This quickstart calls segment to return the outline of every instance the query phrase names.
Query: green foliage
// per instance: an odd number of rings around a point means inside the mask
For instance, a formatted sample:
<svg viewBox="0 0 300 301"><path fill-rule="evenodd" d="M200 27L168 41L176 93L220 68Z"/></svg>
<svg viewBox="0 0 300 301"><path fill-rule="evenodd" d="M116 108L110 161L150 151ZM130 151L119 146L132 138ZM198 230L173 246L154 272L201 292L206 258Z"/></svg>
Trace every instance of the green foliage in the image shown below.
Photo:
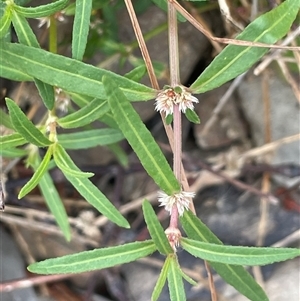
<svg viewBox="0 0 300 301"><path fill-rule="evenodd" d="M156 93L153 89L125 78L112 72L89 65L79 61L51 53L41 49L34 48L19 44L11 43L2 43L0 50L0 56L7 58L2 61L5 67L12 67L40 80L51 85L59 87L69 92L73 92L97 98L101 97L105 98L105 91L101 80L103 75L107 75L112 80L122 89L126 96L131 101L135 101L148 100L154 98Z"/></svg>
<svg viewBox="0 0 300 301"><path fill-rule="evenodd" d="M133 261L151 254L156 250L155 244L151 241L135 242L119 246L92 250L65 256L58 258L50 259L37 263L31 264L28 268L29 271L40 274L73 273L78 273L86 271L89 271L106 268Z"/></svg>
<svg viewBox="0 0 300 301"><path fill-rule="evenodd" d="M73 58L78 60L82 60L84 54L87 41L89 28L90 24L90 18L92 7L92 0L84 0L80 1L76 1L75 17L73 27L72 51L72 56Z"/></svg>
<svg viewBox="0 0 300 301"><path fill-rule="evenodd" d="M174 253L174 251L170 245L161 225L160 224L152 207L148 201L144 201L143 206L143 211L148 230L149 230L150 235L154 242L156 246L158 251L162 254L168 255L169 254Z"/></svg>
<svg viewBox="0 0 300 301"><path fill-rule="evenodd" d="M27 117L22 111L17 104L16 105L12 99L6 98L6 102L14 129L27 141L35 145L40 146L47 146L51 144L52 142L43 135L40 130L35 127L31 121L27 119Z"/></svg>
<svg viewBox="0 0 300 301"><path fill-rule="evenodd" d="M180 186L160 149L152 136L136 112L123 93L112 79L104 76L103 81L106 91L108 97L108 101L114 117L119 127L139 158L143 166L147 172L162 190L169 194L179 191Z"/></svg>
<svg viewBox="0 0 300 301"><path fill-rule="evenodd" d="M67 240L71 240L71 232L67 213L48 171L55 166L60 169L66 178L83 198L111 221L121 227L129 228L129 224L119 211L95 185L89 178L93 176L91 172L81 170L67 153L68 149L86 149L98 146L106 146L112 151L123 166L128 166L128 158L118 143L126 139L139 159L145 170L162 191L170 195L180 191L181 187L163 153L151 134L130 102L152 100L159 91L140 83L146 72L146 68L139 58L129 57L134 46L124 45L117 40L118 19L117 14L124 3L117 0L115 6L109 1L78 0L70 4L68 0L59 0L35 7L24 7L25 1L14 1L0 2L0 76L15 81L34 81L47 112L40 124L34 124L12 99L5 99L9 115L0 109L0 124L14 132L0 137L0 156L15 158L24 157L28 167L32 168L33 175L20 191L19 198L24 197L38 185L48 207ZM32 272L42 274L77 273L110 267L134 261L158 251L166 258L152 295L152 300L157 301L166 282L168 282L171 301L186 301L183 279L193 284L196 282L182 272L176 255L150 203L145 201L142 207L145 221L152 239L140 242L134 242L112 247L98 249L46 260L32 264L27 268ZM252 301L267 301L268 297L243 266L264 265L293 258L300 255L299 249L289 248L263 248L232 246L225 246L192 212L185 212L180 221L187 237L177 239L185 251L208 262L223 279ZM200 93L214 89L247 70L266 53L269 49L257 47L230 45L223 50L191 86L191 92ZM273 44L287 34L295 19L300 7L300 0L286 0L276 8L254 20L236 39ZM52 53L41 48L27 18L47 18L57 13L62 13L63 8L67 15L74 15L72 47L72 58ZM135 68L123 76L101 68L82 62L83 58L94 52L97 47L102 47L102 51L111 55L118 54L121 63L127 59ZM80 108L59 118L56 98L56 87L61 89ZM95 12L101 8L104 23L90 28ZM200 123L200 119L193 110L188 109L185 114L188 120L195 123ZM9 43L9 33L12 24L20 43ZM95 120L107 124L107 128L95 129L92 125ZM147 8L149 3L139 2L135 8L141 12ZM167 0L152 0L160 7L166 10ZM56 133L58 127L65 129L78 129L74 132ZM166 119L167 124L175 122L171 113ZM39 148L43 148L46 152L42 160L39 154ZM186 21L179 13L178 20ZM100 38L97 30L102 30Z"/></svg>
<svg viewBox="0 0 300 301"><path fill-rule="evenodd" d="M241 265L254 266L265 265L286 260L291 259L295 257L300 256L300 250L292 248L268 248L246 247L226 246L215 244L217 245L191 240L186 238L182 238L181 243L182 247L187 251L193 255L208 261L217 262L233 265Z"/></svg>
<svg viewBox="0 0 300 301"><path fill-rule="evenodd" d="M14 5L14 10L20 15L21 15L26 18L38 18L50 16L56 12L61 11L66 6L69 1L70 0L59 0L45 5L41 5L37 7L25 7L17 5Z"/></svg>
<svg viewBox="0 0 300 301"><path fill-rule="evenodd" d="M194 83L190 87L194 93L202 93L213 89L220 86L225 83L246 71L265 54L268 50L267 48L244 46L228 45L214 60L204 71ZM271 44L274 44L288 32L299 11L300 5L300 0L288 0L266 14L259 17L247 26L243 32L237 36L237 40L241 40Z"/></svg>
<svg viewBox="0 0 300 301"><path fill-rule="evenodd" d="M210 262L210 264L217 273L229 284L233 286L236 290L240 292L248 298L253 301L258 301L269 300L268 299L265 293L250 274L241 266L237 266L215 262ZM201 241L214 244L223 244L206 225L200 220L190 212L185 212L181 219L181 223L186 234L190 238L197 241Z"/></svg>

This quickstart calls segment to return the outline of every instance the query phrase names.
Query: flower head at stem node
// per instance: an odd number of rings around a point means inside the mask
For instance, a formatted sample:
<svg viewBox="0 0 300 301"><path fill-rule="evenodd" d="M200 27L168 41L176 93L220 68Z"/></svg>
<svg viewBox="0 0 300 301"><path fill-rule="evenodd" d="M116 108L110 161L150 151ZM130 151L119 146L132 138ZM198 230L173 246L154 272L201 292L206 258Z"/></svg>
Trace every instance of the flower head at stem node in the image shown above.
<svg viewBox="0 0 300 301"><path fill-rule="evenodd" d="M178 105L179 109L182 113L186 113L186 110L189 109L193 110L194 108L194 104L192 103L199 103L198 99L189 92L187 91L185 87L181 86L178 86L174 88L168 86L167 88L166 88L157 95L155 105L155 110L165 114L169 115L173 114L173 109L174 105Z"/></svg>
<svg viewBox="0 0 300 301"><path fill-rule="evenodd" d="M173 249L175 253L180 244L181 234L180 230L178 228L172 227L170 227L165 230L165 233L172 248L174 248Z"/></svg>
<svg viewBox="0 0 300 301"><path fill-rule="evenodd" d="M158 202L160 202L160 206L164 206L167 211L171 214L172 212L173 205L176 205L179 215L182 216L184 212L184 210L188 210L189 209L189 205L191 201L190 199L194 197L195 196L195 192L188 192L182 191L169 196L165 193L159 190L158 195Z"/></svg>

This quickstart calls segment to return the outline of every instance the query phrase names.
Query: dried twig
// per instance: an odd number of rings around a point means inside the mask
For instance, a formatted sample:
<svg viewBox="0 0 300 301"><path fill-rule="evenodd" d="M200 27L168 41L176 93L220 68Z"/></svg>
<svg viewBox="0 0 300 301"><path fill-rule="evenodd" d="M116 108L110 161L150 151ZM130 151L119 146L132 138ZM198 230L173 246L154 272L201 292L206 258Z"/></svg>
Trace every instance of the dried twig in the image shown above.
<svg viewBox="0 0 300 301"><path fill-rule="evenodd" d="M214 37L192 16L175 0L168 0L176 9L179 12L196 28L201 32L208 38L214 41L220 42L220 43L236 45L241 46L258 47L267 48L286 49L294 51L299 51L300 47L286 46L277 45L261 43L259 42L252 42L240 40L231 39Z"/></svg>
<svg viewBox="0 0 300 301"><path fill-rule="evenodd" d="M298 134L297 134L282 138L272 142L265 144L262 146L254 148L246 152L239 157L239 159L245 160L246 159L263 155L267 154L267 153L275 151L277 148L284 144L290 143L296 141L300 139L300 133Z"/></svg>
<svg viewBox="0 0 300 301"><path fill-rule="evenodd" d="M276 49L278 50L274 50L270 55L266 56L265 57L259 65L255 68L253 73L257 76L258 75L275 59L277 58L282 51L284 49ZM285 46L289 44L299 35L300 35L300 26L293 31L284 39L280 45ZM294 54L297 55L297 53Z"/></svg>

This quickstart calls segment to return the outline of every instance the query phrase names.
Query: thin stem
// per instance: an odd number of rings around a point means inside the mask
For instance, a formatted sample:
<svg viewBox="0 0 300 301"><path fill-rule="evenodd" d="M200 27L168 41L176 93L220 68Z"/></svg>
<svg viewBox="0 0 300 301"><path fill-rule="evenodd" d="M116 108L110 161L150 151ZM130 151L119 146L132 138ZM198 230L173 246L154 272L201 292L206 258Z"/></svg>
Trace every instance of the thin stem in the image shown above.
<svg viewBox="0 0 300 301"><path fill-rule="evenodd" d="M174 7L168 2L168 13L169 35L169 53L170 75L170 85L173 87L180 85L179 61L178 40L178 32L176 11ZM182 136L181 113L178 106L175 103L173 111L173 127L174 131L173 170L176 178L181 184L181 170L182 148ZM170 220L170 227L178 228L178 210L175 204L172 210Z"/></svg>
<svg viewBox="0 0 300 301"><path fill-rule="evenodd" d="M172 4L168 3L168 22L169 26L168 30L169 42L169 53L170 75L170 84L173 88L174 87L180 84L179 65L179 61L178 40L178 31L177 20L176 11Z"/></svg>
<svg viewBox="0 0 300 301"><path fill-rule="evenodd" d="M131 0L125 0L125 3L130 17L135 34L142 54L143 58L145 62L146 66L152 86L156 89L158 90L159 88L158 82L156 77L152 63L144 38L135 13Z"/></svg>
<svg viewBox="0 0 300 301"><path fill-rule="evenodd" d="M55 15L51 15L50 18L49 36L49 51L53 53L57 53L57 22L55 17L53 16Z"/></svg>
<svg viewBox="0 0 300 301"><path fill-rule="evenodd" d="M175 176L180 183L181 183L181 170L182 150L182 127L181 112L179 111L179 107L178 105L174 105L173 114L173 120L174 138L174 146L173 165L173 169Z"/></svg>

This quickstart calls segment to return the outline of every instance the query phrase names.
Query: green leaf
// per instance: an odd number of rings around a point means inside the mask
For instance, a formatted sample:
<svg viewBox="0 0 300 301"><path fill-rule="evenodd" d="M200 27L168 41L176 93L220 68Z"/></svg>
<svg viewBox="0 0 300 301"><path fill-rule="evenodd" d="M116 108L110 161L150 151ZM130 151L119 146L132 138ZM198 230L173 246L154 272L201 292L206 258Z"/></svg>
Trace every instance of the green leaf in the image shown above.
<svg viewBox="0 0 300 301"><path fill-rule="evenodd" d="M160 188L168 194L171 194L180 190L180 185L176 179L172 171L161 150L148 130L136 112L123 93L112 79L108 77L104 77L103 80L108 97L108 101L115 119L126 138L140 160L147 173L150 175Z"/></svg>
<svg viewBox="0 0 300 301"><path fill-rule="evenodd" d="M95 98L89 103L84 107L76 112L68 115L65 117L61 118L57 120L58 124L63 128L75 128L83 126L89 124L98 119L102 116L107 112L109 111L109 106L107 102L107 101L102 100Z"/></svg>
<svg viewBox="0 0 300 301"><path fill-rule="evenodd" d="M196 257L212 262L218 262L228 264L239 265L254 266L271 264L277 262L284 261L295 257L300 256L300 249L292 248L278 248L256 247L225 246L218 244L213 244L202 242L197 241L186 238L182 238L181 243L182 247L188 252Z"/></svg>
<svg viewBox="0 0 300 301"><path fill-rule="evenodd" d="M14 6L14 10L20 14L21 15L27 18L34 18L47 17L63 9L69 1L70 0L60 0L44 5L40 5L36 7L24 7L16 5Z"/></svg>
<svg viewBox="0 0 300 301"><path fill-rule="evenodd" d="M62 169L62 171L67 179L82 196L88 202L104 215L110 220L121 227L129 228L130 227L127 221L113 205L106 197L89 179L85 178L80 178L72 176L66 173Z"/></svg>
<svg viewBox="0 0 300 301"><path fill-rule="evenodd" d="M77 104L80 108L82 108L87 105L95 99L95 98L84 95L79 94L75 93L70 93L70 95L72 99L73 102ZM98 99L97 97L96 99Z"/></svg>
<svg viewBox="0 0 300 301"><path fill-rule="evenodd" d="M110 79L117 84L131 101L149 100L155 97L156 91L148 87L125 78L112 72L89 65L79 61L51 53L44 50L30 47L14 43L2 43L2 47L0 47L0 57L4 56L11 66L25 73L53 86L57 86L69 92L73 92L98 98L105 98L105 92L101 80L103 75L108 75Z"/></svg>
<svg viewBox="0 0 300 301"><path fill-rule="evenodd" d="M12 124L11 121L11 120L8 114L6 113L0 108L0 125L2 125L7 128L10 129L14 129Z"/></svg>
<svg viewBox="0 0 300 301"><path fill-rule="evenodd" d="M12 16L11 10L9 6L6 6L4 13L0 19L0 39L2 39L7 33L10 27L11 21L11 14Z"/></svg>
<svg viewBox="0 0 300 301"><path fill-rule="evenodd" d="M33 47L40 48L40 46L36 38L36 37L24 16L17 14L14 10L12 21L18 37L20 43L29 46ZM34 79L35 84L44 103L48 110L52 110L54 106L55 98L54 93L54 89L52 86L45 83L37 79Z"/></svg>
<svg viewBox="0 0 300 301"><path fill-rule="evenodd" d="M168 272L168 283L171 301L184 301L186 300L185 291L183 283L182 276L179 270L181 268L178 266L177 257L175 256L170 257L170 266Z"/></svg>
<svg viewBox="0 0 300 301"><path fill-rule="evenodd" d="M82 0L80 1L76 1L75 17L74 20L73 27L72 50L72 58L82 61L86 46L90 23L90 19L92 8L92 0Z"/></svg>
<svg viewBox="0 0 300 301"><path fill-rule="evenodd" d="M152 207L149 202L145 200L142 205L144 217L146 222L149 233L154 242L156 246L158 251L162 254L169 255L167 254L174 253L174 251L170 245L170 244L162 227L158 220L156 215Z"/></svg>
<svg viewBox="0 0 300 301"><path fill-rule="evenodd" d="M145 65L144 64L135 68L129 72L124 75L124 77L125 77L136 82L139 82L143 77L146 74L147 70Z"/></svg>
<svg viewBox="0 0 300 301"><path fill-rule="evenodd" d="M52 86L45 83L37 79L34 79L35 84L44 103L47 109L51 111L53 109L55 101L55 96L54 89Z"/></svg>
<svg viewBox="0 0 300 301"><path fill-rule="evenodd" d="M256 282L250 274L241 266L237 266L225 264L214 262L210 262L210 264L213 268L227 283L231 285L250 300L255 301L268 301L268 298L263 290ZM206 242L217 244L223 244L211 231L208 227L204 224L194 215L190 211L185 211L183 217L180 218L180 220L184 230L190 239Z"/></svg>
<svg viewBox="0 0 300 301"><path fill-rule="evenodd" d="M52 142L47 139L41 132L41 131L36 128L31 121L27 119L27 116L26 116L15 102L8 98L6 98L6 104L8 108L10 115L12 123L16 131L20 133L27 141L35 145L40 146L47 146L51 144Z"/></svg>
<svg viewBox="0 0 300 301"><path fill-rule="evenodd" d="M35 188L38 184L43 176L46 172L48 168L49 163L52 155L53 150L52 146L50 146L47 151L43 159L35 171L33 175L29 181L23 186L19 193L18 197L19 199L22 198Z"/></svg>
<svg viewBox="0 0 300 301"><path fill-rule="evenodd" d="M5 56L1 55L0 56L0 76L3 78L9 79L15 81L31 81L34 79L22 71L21 71L14 69L16 68L10 65Z"/></svg>
<svg viewBox="0 0 300 301"><path fill-rule="evenodd" d="M114 143L124 139L124 137L120 130L106 128L104 129L98 129L76 132L78 133L62 134L58 135L58 141L64 148L69 149L84 149L94 147L98 145L105 145Z"/></svg>
<svg viewBox="0 0 300 301"><path fill-rule="evenodd" d="M29 153L26 150L14 148L5 149L4 151L1 146L0 151L0 156L8 158L20 158L25 156Z"/></svg>
<svg viewBox="0 0 300 301"><path fill-rule="evenodd" d="M171 259L172 261L171 256L167 256L158 279L155 286L151 297L151 301L157 301L161 293L166 281L169 270L170 263Z"/></svg>
<svg viewBox="0 0 300 301"><path fill-rule="evenodd" d="M47 259L47 260L31 264L27 269L31 272L39 274L55 274L78 273L111 267L122 264L134 261L138 259L152 254L156 249L155 244L151 241L145 241L141 242L135 242L113 247L104 248L91 250L52 259Z"/></svg>
<svg viewBox="0 0 300 301"><path fill-rule="evenodd" d="M184 273L180 267L179 265L178 268L178 269L181 274L182 278L183 278L192 285L195 286L199 284L186 274Z"/></svg>
<svg viewBox="0 0 300 301"><path fill-rule="evenodd" d="M63 172L64 173L74 177L85 178L91 177L95 174L88 172L83 172L78 168L70 157L61 145L57 144L56 144L53 152L53 156L56 164Z"/></svg>
<svg viewBox="0 0 300 301"><path fill-rule="evenodd" d="M16 13L17 12L13 11L12 18L12 22L16 32L18 39L20 43L25 45L38 48L40 47L35 35L32 30L27 21L25 17Z"/></svg>
<svg viewBox="0 0 300 301"><path fill-rule="evenodd" d="M24 144L28 142L18 133L14 133L9 135L0 136L0 140L1 148L2 150L11 148L17 146L23 145Z"/></svg>
<svg viewBox="0 0 300 301"><path fill-rule="evenodd" d="M50 176L48 172L44 172L46 173L40 178L39 186L44 197L47 205L49 209L55 218L58 225L62 231L67 241L70 241L71 237L70 226L69 227L68 217L65 209L58 193ZM42 161L40 159L37 153L32 164L34 169L37 170Z"/></svg>
<svg viewBox="0 0 300 301"><path fill-rule="evenodd" d="M188 109L187 108L185 115L189 121L196 124L200 124L200 119L194 110Z"/></svg>
<svg viewBox="0 0 300 301"><path fill-rule="evenodd" d="M268 48L244 46L228 45L213 61L190 87L193 91L193 93L202 93L216 88L246 71L268 51ZM243 32L237 36L237 40L242 40L265 43L269 44L273 44L285 35L289 30L299 11L300 5L300 0L286 0L280 5L269 12L259 17L247 26Z"/></svg>

